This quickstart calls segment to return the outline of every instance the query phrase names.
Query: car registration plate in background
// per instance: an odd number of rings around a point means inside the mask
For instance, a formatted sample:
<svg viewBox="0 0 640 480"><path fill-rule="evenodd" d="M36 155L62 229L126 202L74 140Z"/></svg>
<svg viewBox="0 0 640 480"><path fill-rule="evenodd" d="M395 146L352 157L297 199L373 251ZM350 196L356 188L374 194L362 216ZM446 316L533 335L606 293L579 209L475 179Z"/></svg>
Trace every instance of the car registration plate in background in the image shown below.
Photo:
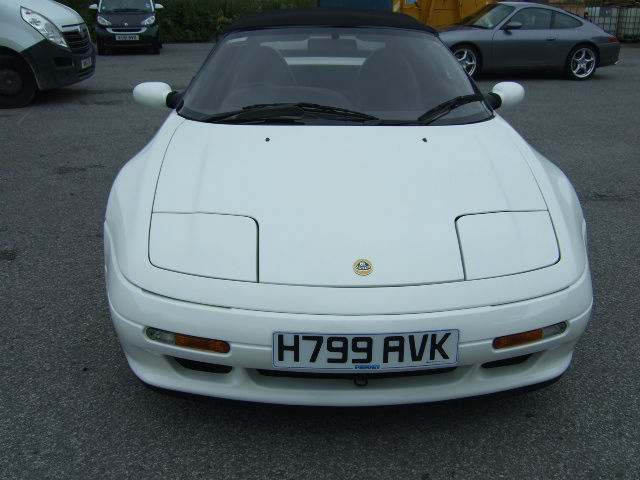
<svg viewBox="0 0 640 480"><path fill-rule="evenodd" d="M85 69L90 67L92 64L92 59L90 56L89 58L85 58L81 60L81 69Z"/></svg>
<svg viewBox="0 0 640 480"><path fill-rule="evenodd" d="M116 41L135 41L139 40L139 35L116 35L115 37Z"/></svg>
<svg viewBox="0 0 640 480"><path fill-rule="evenodd" d="M427 368L431 366L444 366L457 364L459 335L458 329L406 333L349 335L335 334L273 332L273 366L280 368L298 368L344 370L379 370L399 368Z"/></svg>

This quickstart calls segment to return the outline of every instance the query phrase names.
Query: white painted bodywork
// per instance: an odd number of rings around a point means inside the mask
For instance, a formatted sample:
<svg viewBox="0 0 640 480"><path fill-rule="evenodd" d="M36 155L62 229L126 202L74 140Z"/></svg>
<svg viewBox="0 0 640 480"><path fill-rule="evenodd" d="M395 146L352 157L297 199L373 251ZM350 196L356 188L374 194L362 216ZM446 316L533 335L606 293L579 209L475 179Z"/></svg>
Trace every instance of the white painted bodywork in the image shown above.
<svg viewBox="0 0 640 480"><path fill-rule="evenodd" d="M138 103L152 108L161 109L166 108L166 97L172 90L168 84L161 82L145 82L134 87L133 94L134 100Z"/></svg>
<svg viewBox="0 0 640 480"><path fill-rule="evenodd" d="M241 216L195 213L191 214L155 213L152 216L149 245L149 257L152 264L157 267L178 272L207 277L254 282L258 281L256 268L258 230L254 219Z"/></svg>
<svg viewBox="0 0 640 480"><path fill-rule="evenodd" d="M472 280L517 274L550 266L559 261L559 251L550 217L546 211L530 211L526 212L509 212L489 213L463 216L456 223L465 270L465 280Z"/></svg>
<svg viewBox="0 0 640 480"><path fill-rule="evenodd" d="M65 27L84 24L82 17L72 9L60 3L50 0L25 0L18 2L14 0L0 0L0 47L5 47L18 53L44 40L43 36L22 19L20 11L21 7L32 10L44 16L59 29L63 31Z"/></svg>
<svg viewBox="0 0 640 480"><path fill-rule="evenodd" d="M113 320L133 371L146 382L162 387L231 398L280 403L342 405L406 403L475 395L533 384L557 377L568 367L574 346L588 321L592 300L583 218L575 192L563 173L536 152L500 117L472 125L412 127L356 126L261 126L204 124L183 119L173 112L150 144L122 169L111 192L105 222L105 250L108 293ZM460 329L459 366L454 372L428 377L381 380L364 391L346 382L262 377L256 369L271 369L272 332L376 333L452 329ZM231 342L230 354L199 352L152 342L143 332L147 326ZM492 338L551 325L566 320L569 328L561 335L508 351L494 351ZM218 375L178 367L172 356L233 366L232 374ZM490 370L481 368L483 363L528 353L535 355L524 364ZM490 247L486 229L493 230L504 256L494 263L479 257ZM370 276L357 276L351 267L358 258L369 258L375 270ZM223 217L230 217L222 237L213 239ZM180 232L190 232L190 241L180 237ZM521 258L517 248L528 250Z"/></svg>

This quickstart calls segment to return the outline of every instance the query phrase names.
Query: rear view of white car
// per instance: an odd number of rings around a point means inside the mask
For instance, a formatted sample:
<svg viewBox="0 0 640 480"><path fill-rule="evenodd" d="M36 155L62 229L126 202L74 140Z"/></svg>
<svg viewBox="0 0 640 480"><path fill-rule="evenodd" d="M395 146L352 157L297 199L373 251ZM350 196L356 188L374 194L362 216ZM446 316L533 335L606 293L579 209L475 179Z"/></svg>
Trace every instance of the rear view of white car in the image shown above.
<svg viewBox="0 0 640 480"><path fill-rule="evenodd" d="M95 55L87 27L82 18L72 9L52 0L26 0L19 2L12 0L0 0L0 108L11 108L23 106L31 102L38 90L45 90L70 85L93 76L95 68Z"/></svg>
<svg viewBox="0 0 640 480"><path fill-rule="evenodd" d="M549 382L561 376L570 365L573 350L589 319L593 296L586 249L586 227L575 191L562 172L534 150L494 110L517 104L525 94L520 84L502 83L483 95L432 29L405 15L367 11L312 9L263 13L240 20L225 32L186 92L179 94L163 83L143 83L134 90L135 100L147 106L174 109L152 141L121 170L112 188L105 218L105 272L111 315L130 367L142 381L162 388L243 400L306 405L374 405L432 401L479 395Z"/></svg>

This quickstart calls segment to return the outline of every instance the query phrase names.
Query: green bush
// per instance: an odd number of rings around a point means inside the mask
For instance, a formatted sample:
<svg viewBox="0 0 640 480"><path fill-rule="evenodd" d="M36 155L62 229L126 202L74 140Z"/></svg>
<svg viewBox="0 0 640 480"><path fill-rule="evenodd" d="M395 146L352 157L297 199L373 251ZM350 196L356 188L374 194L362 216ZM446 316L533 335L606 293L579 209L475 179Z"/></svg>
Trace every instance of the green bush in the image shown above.
<svg viewBox="0 0 640 480"><path fill-rule="evenodd" d="M165 8L156 15L161 25L163 40L167 42L203 42L213 40L224 28L228 24L249 13L275 9L306 7L316 6L317 0L157 0L157 3L161 3ZM78 12L85 20L92 33L95 27L95 12L88 9L92 0L59 0L60 2L69 6Z"/></svg>

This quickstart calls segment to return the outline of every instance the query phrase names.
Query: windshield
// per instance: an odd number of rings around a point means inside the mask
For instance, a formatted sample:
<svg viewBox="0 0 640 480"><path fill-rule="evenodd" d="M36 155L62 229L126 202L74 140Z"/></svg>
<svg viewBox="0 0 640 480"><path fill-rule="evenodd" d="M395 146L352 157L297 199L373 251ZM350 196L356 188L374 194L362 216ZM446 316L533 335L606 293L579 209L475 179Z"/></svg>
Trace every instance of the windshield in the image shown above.
<svg viewBox="0 0 640 480"><path fill-rule="evenodd" d="M460 22L461 24L483 28L492 29L502 22L515 8L511 6L498 4L491 4L493 5L488 5L476 13L471 16L467 17Z"/></svg>
<svg viewBox="0 0 640 480"><path fill-rule="evenodd" d="M447 48L432 33L385 28L297 27L293 28L277 28L235 33L222 38L189 87L178 110L180 115L196 121L248 123L376 124L385 123L412 124L450 124L478 122L492 117L493 113L479 96L476 87ZM451 101L460 97L468 98L473 95L478 96L470 101Z"/></svg>
<svg viewBox="0 0 640 480"><path fill-rule="evenodd" d="M101 0L100 4L99 11L103 13L130 12L153 12L153 4L152 0Z"/></svg>

